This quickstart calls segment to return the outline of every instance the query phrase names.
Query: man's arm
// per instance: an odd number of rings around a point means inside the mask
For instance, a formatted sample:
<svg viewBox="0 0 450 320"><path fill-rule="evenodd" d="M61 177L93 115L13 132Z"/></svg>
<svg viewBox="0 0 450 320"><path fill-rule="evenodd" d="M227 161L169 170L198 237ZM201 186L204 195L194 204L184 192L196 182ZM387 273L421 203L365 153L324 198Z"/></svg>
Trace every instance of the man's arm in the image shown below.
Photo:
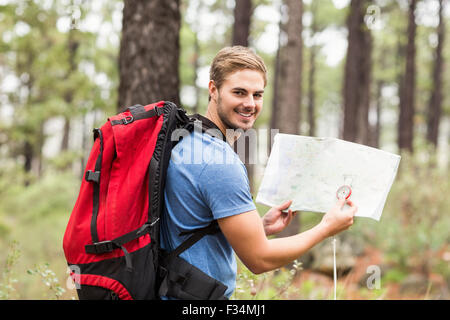
<svg viewBox="0 0 450 320"><path fill-rule="evenodd" d="M292 219L296 216L297 212L293 212L289 208L288 212L284 212L286 211L292 203L292 199L280 205L272 207L262 218L263 225L266 236L272 235L277 233L281 231L287 226L288 226Z"/></svg>
<svg viewBox="0 0 450 320"><path fill-rule="evenodd" d="M348 228L353 224L353 217L357 209L351 201L346 201L351 209L340 211L345 204L345 200L339 200L336 205L329 212L325 214L321 222L312 228L306 231L290 237L271 239L267 239L264 229L263 223L257 211L255 210L224 218L218 220L220 228L240 259L253 273L258 274L279 268L293 261L309 250L315 245L328 237Z"/></svg>

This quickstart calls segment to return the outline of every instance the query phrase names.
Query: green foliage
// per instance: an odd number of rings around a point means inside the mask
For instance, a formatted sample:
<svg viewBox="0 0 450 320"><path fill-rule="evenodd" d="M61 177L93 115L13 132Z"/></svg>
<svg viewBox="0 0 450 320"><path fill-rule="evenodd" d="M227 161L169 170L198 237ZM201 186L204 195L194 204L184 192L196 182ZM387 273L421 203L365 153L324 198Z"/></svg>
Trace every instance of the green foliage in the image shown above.
<svg viewBox="0 0 450 320"><path fill-rule="evenodd" d="M235 300L247 300L251 299L268 300L292 298L292 296L297 296L297 289L292 285L302 269L301 264L297 259L289 270L283 268L257 275L254 274L250 271L239 261L239 270L236 283L236 289L232 297Z"/></svg>
<svg viewBox="0 0 450 320"><path fill-rule="evenodd" d="M353 234L361 240L378 248L383 252L386 258L385 262L395 267L385 275L387 281L397 282L403 280L406 274L415 271L421 272L425 274L436 273L443 275L446 279L450 279L450 272L442 270L444 262L438 253L446 248L450 242L449 229L450 231L450 217L447 213L450 206L450 199L446 190L450 190L450 183L446 169L436 165L436 160L427 156L403 154L401 159L399 171L388 197L380 222L364 221L353 228Z"/></svg>
<svg viewBox="0 0 450 320"><path fill-rule="evenodd" d="M26 187L22 185L10 183L9 188L2 194L0 194L0 214L11 216L22 223L26 223L47 218L50 216L66 216L71 210L69 204L73 204L78 188L78 184L71 173L58 173L54 174L47 174L36 182Z"/></svg>
<svg viewBox="0 0 450 320"><path fill-rule="evenodd" d="M342 27L345 23L346 17L348 13L347 8L339 9L334 6L333 1L329 0L323 0L319 1L312 1L308 4L305 5L305 9L313 15L312 19L314 20L315 27L318 33L327 28L332 27Z"/></svg>
<svg viewBox="0 0 450 320"><path fill-rule="evenodd" d="M14 276L13 272L13 268L17 263L20 257L21 253L18 247L18 241L13 241L10 245L7 258L4 264L4 268L0 280L1 280L0 285L0 300L5 300L12 299L16 292L15 283L17 283L17 279Z"/></svg>
<svg viewBox="0 0 450 320"><path fill-rule="evenodd" d="M6 270L10 270L3 277L1 290L4 299L10 299L16 296L21 299L41 299L45 297L50 299L61 298L69 299L73 296L73 292L67 291L54 279L67 277L66 271L67 265L62 252L62 237L79 188L79 179L68 171L49 173L27 186L23 185L20 180L16 181L13 174L10 175L11 179L6 181L5 176L1 179L8 187L0 191L0 221L4 216L8 232L0 236L0 251L7 252L8 243L15 243L10 252ZM14 241L20 241L21 245L20 254L20 263L18 263L18 244ZM30 278L30 273L39 276ZM15 277L10 277L13 269Z"/></svg>
<svg viewBox="0 0 450 320"><path fill-rule="evenodd" d="M388 283L400 283L406 278L407 274L406 272L402 271L398 268L390 270L388 270L383 277L383 281L387 282Z"/></svg>
<svg viewBox="0 0 450 320"><path fill-rule="evenodd" d="M48 289L51 295L49 299L54 299L59 300L66 291L64 288L62 288L56 275L55 272L50 269L48 263L39 266L35 266L35 268L27 270L28 275L36 275L40 277L42 282Z"/></svg>
<svg viewBox="0 0 450 320"><path fill-rule="evenodd" d="M60 153L56 156L48 160L48 165L50 170L55 170L61 172L63 172L69 168L72 164L82 160L83 156L81 153L74 150L68 150Z"/></svg>
<svg viewBox="0 0 450 320"><path fill-rule="evenodd" d="M392 191L392 197L397 199L397 201L391 201L389 209L397 220L399 228L407 234L415 234L414 243L408 243L407 239L403 238L397 236L399 243L403 245L410 253L428 249L433 250L439 249L444 243L448 243L450 239L447 231L450 229L450 217L444 213L450 208L450 200L445 191L450 189L449 180L445 170L436 166L433 162L424 162L419 160L418 157L412 158L408 155L404 155L402 159L399 177Z"/></svg>

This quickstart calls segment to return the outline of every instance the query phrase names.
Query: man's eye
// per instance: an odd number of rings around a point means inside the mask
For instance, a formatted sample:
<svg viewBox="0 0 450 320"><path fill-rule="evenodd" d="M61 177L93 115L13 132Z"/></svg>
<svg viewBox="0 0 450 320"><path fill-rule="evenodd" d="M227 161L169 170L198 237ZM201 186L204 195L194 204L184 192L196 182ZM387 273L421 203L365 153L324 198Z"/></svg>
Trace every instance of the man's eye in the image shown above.
<svg viewBox="0 0 450 320"><path fill-rule="evenodd" d="M239 95L243 95L245 94L241 91L236 91L235 94Z"/></svg>
<svg viewBox="0 0 450 320"><path fill-rule="evenodd" d="M254 97L258 98L262 98L262 94L254 94Z"/></svg>

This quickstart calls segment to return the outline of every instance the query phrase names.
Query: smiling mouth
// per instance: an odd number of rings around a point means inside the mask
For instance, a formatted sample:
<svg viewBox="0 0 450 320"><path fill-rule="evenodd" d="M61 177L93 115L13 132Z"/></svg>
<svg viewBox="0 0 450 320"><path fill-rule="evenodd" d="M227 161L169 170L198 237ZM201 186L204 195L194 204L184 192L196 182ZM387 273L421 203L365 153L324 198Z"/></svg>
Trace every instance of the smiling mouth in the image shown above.
<svg viewBox="0 0 450 320"><path fill-rule="evenodd" d="M253 116L254 113L244 113L235 111L238 113L238 114L244 117L249 118L252 116Z"/></svg>

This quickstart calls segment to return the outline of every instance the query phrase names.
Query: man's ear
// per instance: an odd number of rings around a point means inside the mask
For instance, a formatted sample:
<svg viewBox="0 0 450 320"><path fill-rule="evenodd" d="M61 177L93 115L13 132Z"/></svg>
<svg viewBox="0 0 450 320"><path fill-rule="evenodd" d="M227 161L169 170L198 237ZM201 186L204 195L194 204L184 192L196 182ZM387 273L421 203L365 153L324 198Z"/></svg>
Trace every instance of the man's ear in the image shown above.
<svg viewBox="0 0 450 320"><path fill-rule="evenodd" d="M209 95L213 101L217 103L217 92L218 90L215 84L214 80L210 80L208 84Z"/></svg>

